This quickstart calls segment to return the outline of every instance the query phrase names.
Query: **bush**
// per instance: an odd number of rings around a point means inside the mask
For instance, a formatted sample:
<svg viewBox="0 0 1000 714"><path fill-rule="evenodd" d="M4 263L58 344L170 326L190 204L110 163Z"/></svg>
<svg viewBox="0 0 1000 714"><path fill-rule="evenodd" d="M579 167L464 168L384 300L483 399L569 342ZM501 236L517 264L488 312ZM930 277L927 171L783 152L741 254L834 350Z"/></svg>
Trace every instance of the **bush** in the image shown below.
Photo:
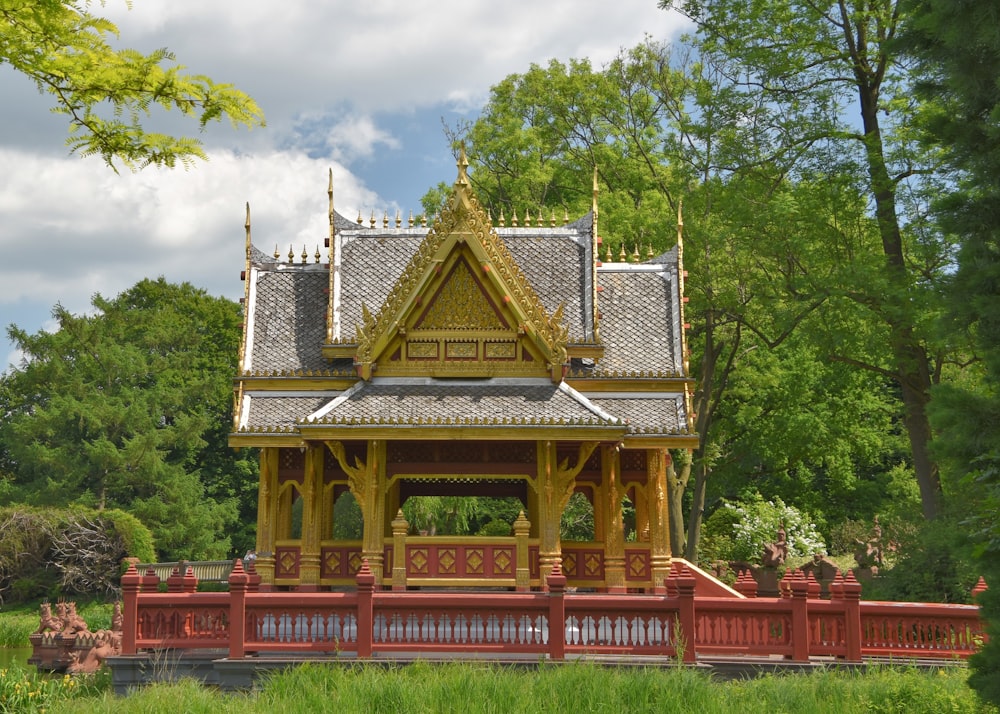
<svg viewBox="0 0 1000 714"><path fill-rule="evenodd" d="M972 558L972 551L966 533L958 518L944 514L934 520L924 522L913 532L899 540L893 566L882 570L875 593L880 598L899 601L924 602L965 603L970 602L971 590L979 578L978 568Z"/></svg>
<svg viewBox="0 0 1000 714"><path fill-rule="evenodd" d="M783 526L786 532L789 557L810 556L819 552L826 553L826 545L814 523L810 522L808 515L776 498L772 501L765 501L758 493L749 500L740 502L727 502L706 520L704 528L704 545L701 560L715 560L759 562L766 544L774 543L779 529Z"/></svg>
<svg viewBox="0 0 1000 714"><path fill-rule="evenodd" d="M119 512L100 512L77 509L45 509L17 506L0 509L0 602L7 599L17 602L38 598L48 598L76 594L109 595L117 593L121 561L129 554L155 558L150 532L132 516Z"/></svg>

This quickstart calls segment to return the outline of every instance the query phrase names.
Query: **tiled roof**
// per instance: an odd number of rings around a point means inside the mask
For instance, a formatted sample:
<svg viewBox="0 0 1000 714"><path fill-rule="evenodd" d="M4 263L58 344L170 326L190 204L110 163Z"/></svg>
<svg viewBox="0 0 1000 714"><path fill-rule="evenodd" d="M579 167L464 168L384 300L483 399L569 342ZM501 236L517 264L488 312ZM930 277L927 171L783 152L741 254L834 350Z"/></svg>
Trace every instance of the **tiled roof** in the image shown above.
<svg viewBox="0 0 1000 714"><path fill-rule="evenodd" d="M534 233L526 229L498 229L499 234L546 309L551 315L561 304L565 304L564 317L571 341L580 341L587 337L589 295L588 244L581 244L579 235L566 233L565 229L535 229Z"/></svg>
<svg viewBox="0 0 1000 714"><path fill-rule="evenodd" d="M249 409L246 420L241 422L240 428L290 427L294 425L298 419L317 410L330 401L332 397L328 392L323 394L304 396L267 395L249 394L243 397L249 401Z"/></svg>
<svg viewBox="0 0 1000 714"><path fill-rule="evenodd" d="M497 383L491 380L475 382L451 383L437 380L401 381L359 383L358 389L345 394L343 401L317 419L317 423L344 423L361 422L424 424L443 422L458 423L533 423L571 422L600 426L614 426L618 421L589 407L586 400L545 380L517 383Z"/></svg>
<svg viewBox="0 0 1000 714"><path fill-rule="evenodd" d="M604 356L598 364L596 372L654 371L678 374L682 369L678 328L679 315L675 299L676 287L671 280L671 274L652 270L616 269L599 269L597 282L602 289L599 296L599 309L602 316L600 324L600 336L605 348Z"/></svg>
<svg viewBox="0 0 1000 714"><path fill-rule="evenodd" d="M642 265L606 265L598 270L599 306L602 317L600 332L605 351L594 375L639 372L678 374L682 369L676 285L676 248ZM248 351L251 371L287 372L331 369L331 365L321 357L321 347L326 338L325 323L329 281L327 264L293 265L272 262L259 265L251 296L253 303L252 343ZM565 317L571 342L586 338L590 309L590 215L572 225L555 228L498 228L498 233L548 311L552 312L565 303ZM365 304L375 314L427 233L427 228L367 229L338 215L334 216L341 234L340 339L351 342L361 318L361 303ZM271 259L254 248L253 261ZM664 266L659 272L651 263Z"/></svg>
<svg viewBox="0 0 1000 714"><path fill-rule="evenodd" d="M321 347L326 335L325 326L325 313L327 301L328 274L325 265L294 266L283 270L259 270L252 290L253 304L252 344L247 352L250 357L249 368L255 371L329 370L331 365L322 358Z"/></svg>
<svg viewBox="0 0 1000 714"><path fill-rule="evenodd" d="M651 397L603 397L596 395L588 397L590 401L618 417L628 421L628 433L637 435L650 434L675 434L687 429L683 394L674 394Z"/></svg>
<svg viewBox="0 0 1000 714"><path fill-rule="evenodd" d="M381 308L390 290L400 276L426 235L427 229L403 229L389 233L363 230L346 231L342 239L340 304L341 308L340 317L341 321L340 338L344 341L352 341L355 337L355 326L361 323L361 306L363 302L373 315Z"/></svg>

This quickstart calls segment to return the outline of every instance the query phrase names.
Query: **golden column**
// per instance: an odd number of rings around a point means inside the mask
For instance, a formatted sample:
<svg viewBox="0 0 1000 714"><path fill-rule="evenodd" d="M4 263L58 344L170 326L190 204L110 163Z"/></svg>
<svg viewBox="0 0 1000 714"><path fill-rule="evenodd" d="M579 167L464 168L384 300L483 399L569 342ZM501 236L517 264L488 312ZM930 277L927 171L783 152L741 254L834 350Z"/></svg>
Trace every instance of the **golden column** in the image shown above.
<svg viewBox="0 0 1000 714"><path fill-rule="evenodd" d="M650 538L652 578L655 592L662 592L664 588L664 580L669 575L671 564L669 526L669 512L667 498L666 472L671 458L667 449L647 449L647 473L646 496Z"/></svg>
<svg viewBox="0 0 1000 714"><path fill-rule="evenodd" d="M601 448L602 482L605 496L603 506L607 526L604 538L604 547L605 581L608 591L612 593L622 593L626 592L625 571L624 524L621 504L624 493L621 481L621 468L620 451L613 444Z"/></svg>
<svg viewBox="0 0 1000 714"><path fill-rule="evenodd" d="M326 442L327 447L337 460L342 470L347 474L349 487L362 512L363 520L362 556L366 559L378 585L383 583L384 538L387 525L385 520L386 454L386 442L382 440L371 440L367 442L366 459L363 463L360 458L355 457L354 466L347 463L345 448L341 442L336 441Z"/></svg>
<svg viewBox="0 0 1000 714"><path fill-rule="evenodd" d="M321 537L320 530L323 519L323 462L324 452L322 446L310 445L306 447L302 493L302 522L300 564L300 591L318 591L320 580L320 545Z"/></svg>
<svg viewBox="0 0 1000 714"><path fill-rule="evenodd" d="M575 479L596 447L598 442L580 442L576 465L569 467L569 458L558 463L556 441L546 440L537 442L537 469L536 488L538 493L539 527L539 569L543 588L556 563L561 564L560 524L562 513L575 487Z"/></svg>
<svg viewBox="0 0 1000 714"><path fill-rule="evenodd" d="M256 547L257 556L256 568L262 580L262 585L269 586L273 585L275 564L274 553L276 536L275 531L277 521L278 449L271 447L261 448L260 459Z"/></svg>

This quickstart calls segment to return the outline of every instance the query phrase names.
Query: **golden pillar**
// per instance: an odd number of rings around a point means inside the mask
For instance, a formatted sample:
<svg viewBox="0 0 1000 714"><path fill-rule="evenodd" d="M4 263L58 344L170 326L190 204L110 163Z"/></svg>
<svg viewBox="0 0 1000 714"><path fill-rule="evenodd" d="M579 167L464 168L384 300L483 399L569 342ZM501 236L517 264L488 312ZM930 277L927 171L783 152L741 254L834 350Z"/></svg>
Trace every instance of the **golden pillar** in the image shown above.
<svg viewBox="0 0 1000 714"><path fill-rule="evenodd" d="M665 578L669 575L671 565L669 523L669 513L667 497L666 471L671 457L667 449L650 449L646 451L647 473L646 496L649 527L651 555L651 568L654 591L659 592L663 591Z"/></svg>
<svg viewBox="0 0 1000 714"><path fill-rule="evenodd" d="M574 490L576 477L585 465L587 460L597 446L597 442L584 442L579 445L576 465L570 467L568 458L558 463L556 442L548 440L537 442L537 473L536 484L539 507L539 567L540 575L544 588L548 576L557 563L561 565L560 523L563 510Z"/></svg>
<svg viewBox="0 0 1000 714"><path fill-rule="evenodd" d="M300 590L317 590L320 582L320 546L321 536L320 531L323 520L323 446L309 445L306 450L301 496L303 500L300 563Z"/></svg>
<svg viewBox="0 0 1000 714"><path fill-rule="evenodd" d="M275 564L274 557L277 521L278 451L275 447L266 447L261 449L260 456L257 524L256 549L257 554L256 569L262 580L262 584L273 585Z"/></svg>
<svg viewBox="0 0 1000 714"><path fill-rule="evenodd" d="M605 581L608 591L614 593L622 593L626 592L625 571L624 524L622 511L623 487L621 483L621 468L620 451L616 446L602 446L601 455L602 481L605 491L604 503L601 504L605 514L606 531L604 539L604 547Z"/></svg>
<svg viewBox="0 0 1000 714"><path fill-rule="evenodd" d="M386 442L382 440L372 440L367 443L366 461L356 457L353 466L347 462L345 447L340 441L325 442L347 476L349 487L363 513L362 556L368 560L369 567L375 578L376 584L381 585L383 581L384 539L387 527L385 516L386 489Z"/></svg>

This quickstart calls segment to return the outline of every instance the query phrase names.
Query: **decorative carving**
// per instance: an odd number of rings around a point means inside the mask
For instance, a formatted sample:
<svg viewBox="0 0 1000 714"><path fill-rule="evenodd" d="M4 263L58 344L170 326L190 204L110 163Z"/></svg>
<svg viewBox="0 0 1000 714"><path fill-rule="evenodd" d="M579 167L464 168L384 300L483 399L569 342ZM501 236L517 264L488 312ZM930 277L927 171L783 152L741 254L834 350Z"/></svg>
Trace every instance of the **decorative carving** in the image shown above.
<svg viewBox="0 0 1000 714"><path fill-rule="evenodd" d="M416 328L424 329L475 330L498 330L509 329L483 292L481 286L472 274L466 261L462 260L457 263L431 305Z"/></svg>
<svg viewBox="0 0 1000 714"><path fill-rule="evenodd" d="M485 359L516 359L516 343L512 342L487 342L485 345Z"/></svg>
<svg viewBox="0 0 1000 714"><path fill-rule="evenodd" d="M478 355L478 344L475 342L461 342L446 342L446 357L450 359L475 359Z"/></svg>
<svg viewBox="0 0 1000 714"><path fill-rule="evenodd" d="M407 342L407 359L438 359L438 342Z"/></svg>

